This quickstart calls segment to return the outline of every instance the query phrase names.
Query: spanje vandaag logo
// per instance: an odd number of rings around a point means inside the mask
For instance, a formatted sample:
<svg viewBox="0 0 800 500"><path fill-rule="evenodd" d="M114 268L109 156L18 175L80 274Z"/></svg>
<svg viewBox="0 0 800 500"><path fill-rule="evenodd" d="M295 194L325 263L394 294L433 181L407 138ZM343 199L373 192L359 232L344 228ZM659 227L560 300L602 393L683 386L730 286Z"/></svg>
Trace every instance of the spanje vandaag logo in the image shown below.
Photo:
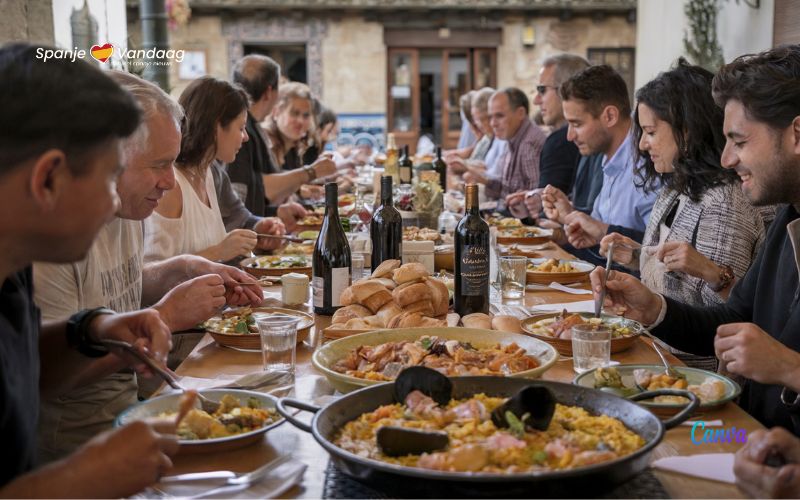
<svg viewBox="0 0 800 500"><path fill-rule="evenodd" d="M48 49L40 47L36 49L36 58L45 62L51 59L65 59L73 62L79 59L86 59L88 55L101 63L111 60L115 53L119 55L113 59L119 58L124 64L133 66L156 65L170 65L172 61L179 62L183 61L185 53L184 49L130 49L117 51L112 43L92 45L88 53L83 49Z"/></svg>

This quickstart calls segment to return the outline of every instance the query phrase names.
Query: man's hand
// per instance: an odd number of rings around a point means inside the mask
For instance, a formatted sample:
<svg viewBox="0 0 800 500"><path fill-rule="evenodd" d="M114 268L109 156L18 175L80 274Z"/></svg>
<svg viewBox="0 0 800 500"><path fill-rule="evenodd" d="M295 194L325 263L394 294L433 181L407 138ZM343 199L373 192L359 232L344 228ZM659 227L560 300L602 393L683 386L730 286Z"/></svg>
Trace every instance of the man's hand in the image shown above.
<svg viewBox="0 0 800 500"><path fill-rule="evenodd" d="M215 251L214 254L217 257L213 260L228 261L240 256L248 256L256 246L257 242L256 232L245 229L234 229L226 235L222 242L213 247Z"/></svg>
<svg viewBox="0 0 800 500"><path fill-rule="evenodd" d="M254 226L254 231L258 234L264 234L280 236L285 235L286 231L285 227L281 219L274 217L265 217L258 221ZM257 248L264 250L270 250L279 248L283 245L284 240L273 238L266 238L260 237L257 241Z"/></svg>
<svg viewBox="0 0 800 500"><path fill-rule="evenodd" d="M661 300L658 295L654 293L637 279L626 273L611 271L606 284L607 290L603 306L619 314L648 326L655 322L659 315L661 308ZM602 287L602 279L605 273L605 268L597 267L590 275L591 285L595 300L598 300Z"/></svg>
<svg viewBox="0 0 800 500"><path fill-rule="evenodd" d="M324 198L324 190L323 186L307 184L303 184L300 188L299 192L302 199L309 200L318 200Z"/></svg>
<svg viewBox="0 0 800 500"><path fill-rule="evenodd" d="M293 231L297 228L297 222L302 220L309 212L300 204L295 201L289 201L278 207L278 218L282 221L286 231L291 233Z"/></svg>
<svg viewBox="0 0 800 500"><path fill-rule="evenodd" d="M716 356L724 363L726 370L763 384L784 385L795 391L800 391L800 381L797 377L800 366L800 354L784 345L753 323L730 323L718 327L714 343Z"/></svg>
<svg viewBox="0 0 800 500"><path fill-rule="evenodd" d="M528 217L529 213L524 201L527 193L526 191L520 191L508 195L505 199L505 204L506 206L514 217L521 219Z"/></svg>
<svg viewBox="0 0 800 500"><path fill-rule="evenodd" d="M454 155L450 158L446 160L449 171L454 174L462 174L467 171L467 167L464 159Z"/></svg>
<svg viewBox="0 0 800 500"><path fill-rule="evenodd" d="M193 256L187 269L187 274L190 278L210 274L215 274L221 277L224 283L226 301L227 305L234 306L250 305L257 306L263 302L263 289L253 276L240 269L208 260L201 257Z"/></svg>
<svg viewBox="0 0 800 500"><path fill-rule="evenodd" d="M715 263L700 253L687 242L677 241L668 241L659 245L656 257L663 262L668 270L682 272L701 279L712 285L716 285L719 279L720 269Z"/></svg>
<svg viewBox="0 0 800 500"><path fill-rule="evenodd" d="M541 200L544 212L548 219L564 224L566 216L575 210L568 198L561 190L551 185L547 185L541 195Z"/></svg>
<svg viewBox="0 0 800 500"><path fill-rule="evenodd" d="M225 296L226 292L223 280L219 275L209 274L188 280L169 291L153 308L157 310L163 320L173 332L192 328L219 312L226 302Z"/></svg>
<svg viewBox="0 0 800 500"><path fill-rule="evenodd" d="M608 230L608 225L601 222L580 211L574 211L565 217L565 230L569 243L576 248L588 248L599 244L601 240Z"/></svg>
<svg viewBox="0 0 800 500"><path fill-rule="evenodd" d="M320 156L317 160L313 162L311 166L314 170L316 174L316 178L319 179L336 174L337 172L337 166L329 156Z"/></svg>
<svg viewBox="0 0 800 500"><path fill-rule="evenodd" d="M607 256L608 246L614 242L613 261L623 265L628 265L632 263L634 259L634 249L641 249L641 244L630 238L615 232L604 236L600 242L600 249L599 251L602 256Z"/></svg>
<svg viewBox="0 0 800 500"><path fill-rule="evenodd" d="M158 362L165 363L172 344L170 328L162 319L156 309L147 309L128 313L98 315L89 326L88 335L90 339L100 340L107 339L120 340L133 344ZM116 354L136 370L148 377L151 373L148 367L126 352L117 350Z"/></svg>
<svg viewBox="0 0 800 500"><path fill-rule="evenodd" d="M111 498L128 497L155 483L172 465L171 456L177 453L179 447L174 422L168 421L148 422L136 421L119 429L102 433L91 440L63 462L81 482L89 488L84 496L92 496L100 498Z"/></svg>
<svg viewBox="0 0 800 500"><path fill-rule="evenodd" d="M795 436L783 428L776 427L769 430L756 430L749 434L747 442L735 455L734 470L737 486L750 497L757 498L800 498L800 440ZM786 464L778 467L773 467L766 464L767 459L772 456L782 457Z"/></svg>

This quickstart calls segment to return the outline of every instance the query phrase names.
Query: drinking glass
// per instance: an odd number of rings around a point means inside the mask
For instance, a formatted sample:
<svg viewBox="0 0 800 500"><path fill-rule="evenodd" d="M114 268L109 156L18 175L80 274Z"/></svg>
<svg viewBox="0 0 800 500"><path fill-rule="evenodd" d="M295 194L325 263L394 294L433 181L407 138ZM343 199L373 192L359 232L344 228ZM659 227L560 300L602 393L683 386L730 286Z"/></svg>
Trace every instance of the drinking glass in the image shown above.
<svg viewBox="0 0 800 500"><path fill-rule="evenodd" d="M295 369L296 355L297 323L301 320L295 317L284 315L271 315L255 319L260 333L264 371L277 371L289 373L294 373Z"/></svg>
<svg viewBox="0 0 800 500"><path fill-rule="evenodd" d="M519 299L523 298L525 294L527 257L523 256L501 256L499 259L499 274L501 291L503 299Z"/></svg>
<svg viewBox="0 0 800 500"><path fill-rule="evenodd" d="M610 360L610 352L611 330L605 327L588 324L581 324L572 327L573 366L576 373L582 373L609 364Z"/></svg>
<svg viewBox="0 0 800 500"><path fill-rule="evenodd" d="M351 253L351 274L353 283L363 278L364 272L364 264L365 260L363 255L358 253Z"/></svg>

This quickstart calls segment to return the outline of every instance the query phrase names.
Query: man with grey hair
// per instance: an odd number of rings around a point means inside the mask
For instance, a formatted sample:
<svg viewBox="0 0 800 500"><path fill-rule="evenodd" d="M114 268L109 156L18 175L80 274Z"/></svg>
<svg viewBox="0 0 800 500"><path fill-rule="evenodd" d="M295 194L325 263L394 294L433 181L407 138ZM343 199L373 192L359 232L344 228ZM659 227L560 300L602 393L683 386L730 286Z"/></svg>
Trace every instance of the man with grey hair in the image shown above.
<svg viewBox="0 0 800 500"><path fill-rule="evenodd" d="M471 170L464 175L465 182L484 182L486 186L486 197L503 200L510 194L518 191L534 189L538 186L540 174L540 154L546 138L545 134L529 117L529 100L522 90L512 87L508 87L495 92L489 100L489 120L495 137L508 141L507 150L501 159L502 169L501 179L482 179Z"/></svg>
<svg viewBox="0 0 800 500"><path fill-rule="evenodd" d="M123 143L121 160L127 166L116 181L120 204L115 218L102 228L84 260L70 264L35 263L34 268L35 300L40 307L44 321L61 320L82 309L104 307L120 312L135 311L151 303L172 332L188 329L210 317L226 304L260 303L263 297L261 290L253 278L238 269L211 262L198 256L180 256L148 266L143 265L143 220L153 212L163 194L176 185L172 166L180 149L182 109L176 102L155 85L127 73L109 72L112 78L134 96L143 112L143 120L138 129ZM121 370L124 365L115 355L108 355L94 367L94 372L77 375L82 380L100 380L76 389L60 398L42 400L39 428L40 460L51 461L71 452L95 435L109 428L117 414L137 401L137 382L133 372ZM252 289L236 282L253 283Z"/></svg>
<svg viewBox="0 0 800 500"><path fill-rule="evenodd" d="M243 87L251 99L245 128L250 139L242 145L234 161L227 165L227 174L234 189L250 212L258 216L276 215L283 221L288 231L293 231L297 221L306 216L306 210L296 202L288 202L276 207L270 201L284 198L300 188L302 184L308 181L308 172L303 169L281 172L269 146L268 138L259 125L271 112L277 102L280 76L280 66L269 57L257 54L250 54L237 61L233 69L233 81ZM336 166L330 159L323 157L313 163L310 167L314 172L315 178L321 178L336 173ZM224 174L217 171L216 176Z"/></svg>
<svg viewBox="0 0 800 500"><path fill-rule="evenodd" d="M553 130L545 142L540 161L540 178L538 188L534 190L522 191L509 195L505 201L514 216L522 218L530 217L537 218L542 210L541 190L550 184L566 193L570 192L576 180L576 166L579 172L582 186L586 175L591 182L595 196L599 190L598 182L602 185L602 171L598 161L590 161L592 157L582 158L575 144L567 139L568 126L562 110L562 103L559 91L562 84L574 75L590 66L583 57L571 54L560 54L544 59L539 74L539 83L536 87L535 105L539 107L544 124Z"/></svg>

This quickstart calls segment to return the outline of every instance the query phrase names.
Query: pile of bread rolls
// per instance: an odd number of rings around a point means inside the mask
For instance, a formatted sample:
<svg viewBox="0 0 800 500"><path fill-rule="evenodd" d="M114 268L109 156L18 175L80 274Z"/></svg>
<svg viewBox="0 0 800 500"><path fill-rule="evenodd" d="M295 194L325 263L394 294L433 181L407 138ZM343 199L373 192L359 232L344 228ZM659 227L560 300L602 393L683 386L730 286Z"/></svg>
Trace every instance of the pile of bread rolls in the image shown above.
<svg viewBox="0 0 800 500"><path fill-rule="evenodd" d="M453 313L448 314L449 308L449 292L444 282L431 276L423 264L417 263L408 263L402 266L399 260L387 260L380 264L368 279L357 282L344 290L340 298L343 306L335 312L332 319L331 328L349 330L365 330L382 328L435 327L457 326L460 320L464 327L491 329L521 333L520 320L511 316L497 316L493 317L480 313L467 315L462 318Z"/></svg>

